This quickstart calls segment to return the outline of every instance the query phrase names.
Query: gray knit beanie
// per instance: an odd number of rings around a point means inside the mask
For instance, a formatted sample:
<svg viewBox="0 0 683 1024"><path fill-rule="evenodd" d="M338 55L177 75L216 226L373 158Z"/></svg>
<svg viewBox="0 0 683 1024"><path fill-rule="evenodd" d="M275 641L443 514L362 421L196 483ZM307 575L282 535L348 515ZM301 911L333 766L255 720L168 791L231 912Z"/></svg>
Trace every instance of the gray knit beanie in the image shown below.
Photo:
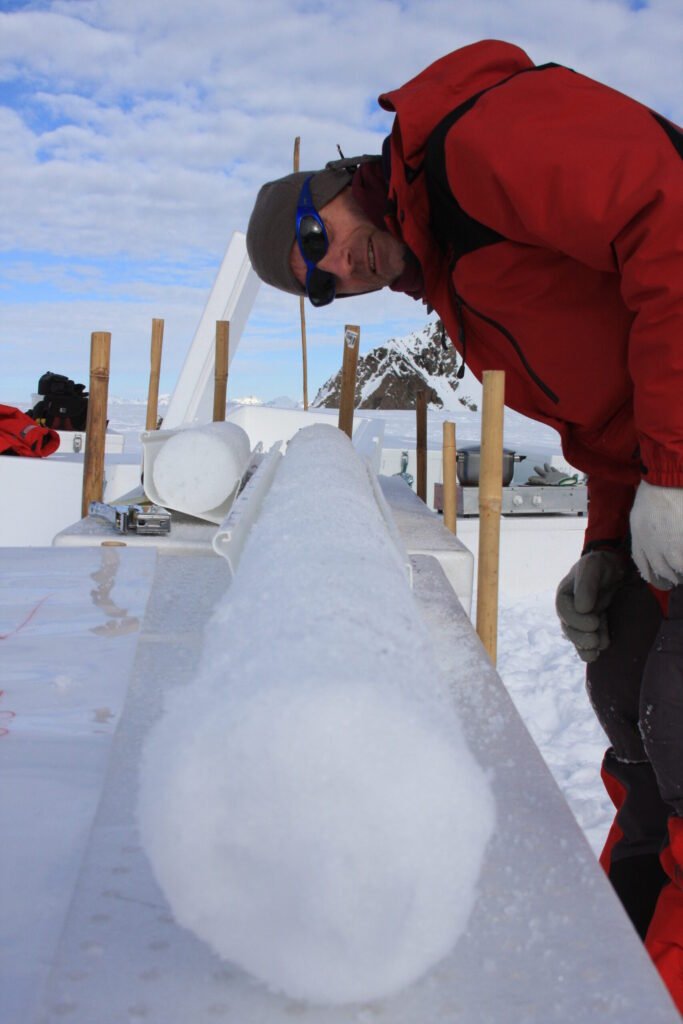
<svg viewBox="0 0 683 1024"><path fill-rule="evenodd" d="M310 190L315 207L319 211L345 187L351 183L352 173L343 166L314 171L296 172L263 185L259 192L249 222L246 241L249 258L256 273L266 283L293 294L304 294L305 290L293 274L289 262L291 250L295 240L296 211L303 181L311 175Z"/></svg>

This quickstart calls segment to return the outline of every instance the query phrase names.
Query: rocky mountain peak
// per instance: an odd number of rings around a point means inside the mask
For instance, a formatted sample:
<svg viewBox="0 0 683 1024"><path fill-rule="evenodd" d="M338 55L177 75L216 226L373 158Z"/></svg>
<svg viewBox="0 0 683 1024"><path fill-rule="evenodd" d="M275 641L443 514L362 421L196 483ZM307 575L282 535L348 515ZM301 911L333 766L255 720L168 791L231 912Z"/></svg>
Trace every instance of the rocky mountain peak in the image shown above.
<svg viewBox="0 0 683 1024"><path fill-rule="evenodd" d="M442 342L443 334L440 321L430 321L419 331L399 339L393 338L358 358L355 399L355 407L362 409L409 409L415 407L417 390L424 389L428 403L439 408L452 408L458 403L476 412L478 395L476 387L474 398L457 377L460 360L449 339L445 338L445 348ZM339 408L342 375L341 369L323 384L312 403L313 407Z"/></svg>

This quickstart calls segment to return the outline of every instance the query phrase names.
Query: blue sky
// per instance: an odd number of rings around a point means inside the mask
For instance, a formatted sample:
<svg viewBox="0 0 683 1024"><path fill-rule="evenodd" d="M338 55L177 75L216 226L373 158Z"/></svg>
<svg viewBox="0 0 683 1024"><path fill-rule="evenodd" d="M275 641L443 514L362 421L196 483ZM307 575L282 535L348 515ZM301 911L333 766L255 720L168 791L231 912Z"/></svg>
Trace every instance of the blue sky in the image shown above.
<svg viewBox="0 0 683 1024"><path fill-rule="evenodd" d="M377 94L402 83L440 55L479 38L496 37L520 44L537 63L555 59L632 95L679 122L683 121L683 3L679 0L445 0L258 0L134 0L0 0L0 159L3 215L0 221L0 401L26 401L47 368L87 381L90 331L112 331L111 393L129 398L146 395L151 317L166 319L162 390L171 390L232 231L244 229L260 183L290 171L294 136L300 135L302 167L317 167L335 156L338 142L346 154L378 151L391 119L375 105ZM231 368L230 395L301 396L299 301L263 287ZM307 312L310 395L339 365L344 322L362 324L362 350L423 325L425 308L404 297L381 293Z"/></svg>

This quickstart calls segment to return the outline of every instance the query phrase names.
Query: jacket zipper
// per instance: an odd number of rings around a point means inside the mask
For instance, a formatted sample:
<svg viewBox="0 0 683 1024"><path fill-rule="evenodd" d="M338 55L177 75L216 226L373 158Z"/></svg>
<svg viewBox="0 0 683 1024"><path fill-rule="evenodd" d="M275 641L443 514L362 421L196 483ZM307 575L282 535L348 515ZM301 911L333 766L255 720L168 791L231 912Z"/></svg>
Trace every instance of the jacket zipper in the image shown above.
<svg viewBox="0 0 683 1024"><path fill-rule="evenodd" d="M455 301L458 330L458 339L462 347L463 359L465 359L466 345L466 337L462 310L463 306L472 314L496 329L512 346L530 378L554 404L559 404L559 398L545 382L538 376L530 365L515 337L500 323L475 309L459 295L451 278L449 283ZM464 362L460 369L464 373Z"/></svg>

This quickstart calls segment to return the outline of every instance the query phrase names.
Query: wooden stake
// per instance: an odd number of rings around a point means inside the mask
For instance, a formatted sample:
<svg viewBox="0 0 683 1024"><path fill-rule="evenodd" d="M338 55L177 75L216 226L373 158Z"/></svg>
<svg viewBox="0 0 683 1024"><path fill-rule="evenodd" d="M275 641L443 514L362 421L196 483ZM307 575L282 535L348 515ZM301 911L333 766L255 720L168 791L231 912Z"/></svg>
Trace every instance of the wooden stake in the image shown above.
<svg viewBox="0 0 683 1024"><path fill-rule="evenodd" d="M503 441L503 420L505 375L503 371L485 371L483 377L482 437L480 463L479 494L479 513L480 517L479 538L477 610L476 630L492 662L496 664L499 573L500 523L502 502Z"/></svg>
<svg viewBox="0 0 683 1024"><path fill-rule="evenodd" d="M229 349L229 321L216 321L215 362L214 391L213 418L214 422L224 421L226 413Z"/></svg>
<svg viewBox="0 0 683 1024"><path fill-rule="evenodd" d="M302 343L302 364L303 386L303 404L304 410L308 410L307 375L307 362L306 331L305 308L305 300L303 296L299 296L300 310L301 331Z"/></svg>
<svg viewBox="0 0 683 1024"><path fill-rule="evenodd" d="M84 458L84 472L82 498L82 517L88 516L89 502L103 500L105 439L106 434L111 335L109 332L93 332L91 338L89 397L86 424L86 446Z"/></svg>
<svg viewBox="0 0 683 1024"><path fill-rule="evenodd" d="M305 306L305 299L303 295L299 297L302 346L303 399L303 404L304 410L308 410L307 377L307 358L306 335ZM296 136L294 144L293 167L294 172L298 172L300 167L300 137Z"/></svg>
<svg viewBox="0 0 683 1024"><path fill-rule="evenodd" d="M443 426L443 514L444 524L452 533L457 534L457 491L456 460L457 456L455 434L455 423L448 421L444 421Z"/></svg>
<svg viewBox="0 0 683 1024"><path fill-rule="evenodd" d="M353 424L355 400L356 374L360 335L360 327L356 325L345 325L341 390L338 426L351 438L353 431Z"/></svg>
<svg viewBox="0 0 683 1024"><path fill-rule="evenodd" d="M150 371L145 429L149 431L157 429L158 417L158 404L161 360L163 340L164 324L164 319L152 319L152 325L150 363Z"/></svg>
<svg viewBox="0 0 683 1024"><path fill-rule="evenodd" d="M416 391L416 460L417 464L416 477L416 494L426 504L427 498L427 406L426 393L423 388Z"/></svg>

